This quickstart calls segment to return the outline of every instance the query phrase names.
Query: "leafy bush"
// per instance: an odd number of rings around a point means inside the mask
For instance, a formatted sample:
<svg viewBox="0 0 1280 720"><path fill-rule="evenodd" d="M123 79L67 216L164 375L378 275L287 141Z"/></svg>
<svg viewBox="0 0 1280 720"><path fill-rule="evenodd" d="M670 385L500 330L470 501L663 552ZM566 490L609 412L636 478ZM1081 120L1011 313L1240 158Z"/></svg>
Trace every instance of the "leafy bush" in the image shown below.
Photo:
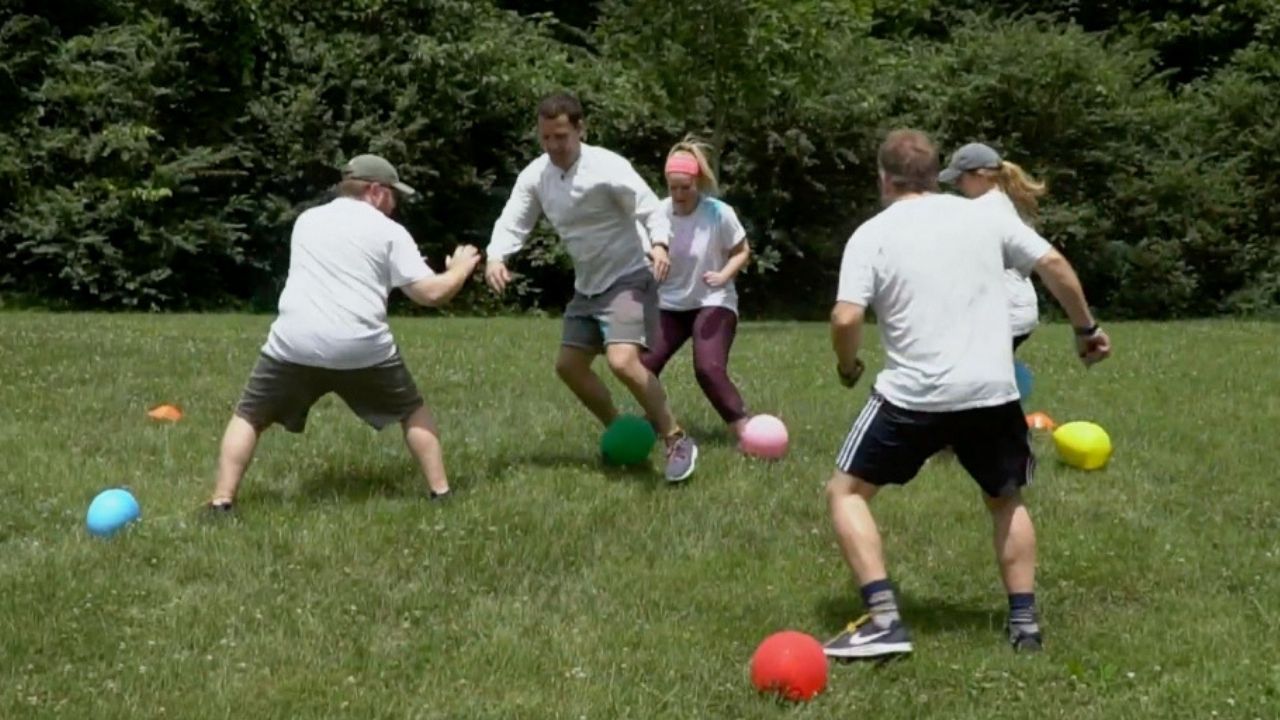
<svg viewBox="0 0 1280 720"><path fill-rule="evenodd" d="M0 291L57 306L164 309L245 306L273 309L286 272L290 222L304 206L323 200L343 159L360 152L384 153L423 194L400 214L437 268L456 243L484 244L520 168L539 153L532 131L537 98L554 87L577 89L588 106L589 140L623 152L661 193L661 163L669 146L690 131L715 144L725 200L738 208L757 254L740 285L747 314L810 318L824 316L832 300L841 249L854 227L877 211L875 151L886 130L906 125L929 131L946 154L967 140L987 141L1049 183L1041 230L1072 257L1094 303L1111 316L1167 317L1221 313L1268 313L1280 308L1280 249L1277 244L1280 83L1280 7L1260 0L1219 8L1200 0L1147 3L1052 2L1034 6L1046 14L1025 16L1026 4L793 0L593 0L554 16L548 2L436 0L276 0L86 0L74 4L0 0ZM544 225L515 265L521 276L505 299L494 298L477 282L460 296L452 312L559 309L571 290L571 272L562 246Z"/></svg>

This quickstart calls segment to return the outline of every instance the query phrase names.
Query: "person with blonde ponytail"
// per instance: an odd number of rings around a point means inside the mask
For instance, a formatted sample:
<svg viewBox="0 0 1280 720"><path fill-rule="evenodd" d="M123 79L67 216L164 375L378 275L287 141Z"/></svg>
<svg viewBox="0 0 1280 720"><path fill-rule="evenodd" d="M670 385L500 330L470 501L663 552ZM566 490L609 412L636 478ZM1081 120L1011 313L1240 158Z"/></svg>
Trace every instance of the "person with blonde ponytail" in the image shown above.
<svg viewBox="0 0 1280 720"><path fill-rule="evenodd" d="M732 206L712 196L718 190L716 177L707 159L707 147L689 137L671 148L664 167L669 196L661 202L672 229L668 278L659 287L659 337L641 359L656 377L680 348L692 338L695 377L703 392L735 436L739 435L748 418L741 394L728 375L728 354L735 338L738 319L737 296L734 279L749 260L750 250L744 229Z"/></svg>
<svg viewBox="0 0 1280 720"><path fill-rule="evenodd" d="M992 147L979 143L971 143L962 147L952 156L949 166L940 173L939 180L945 183L953 183L963 195L996 210L1016 216L1025 224L1032 226L1038 218L1038 198L1045 194L1045 185L1031 177L1018 165L1003 159ZM1029 277L1014 269L1007 269L1006 274L1006 287L1009 294L1010 320L1015 350L1028 338L1038 325L1038 301L1036 291Z"/></svg>

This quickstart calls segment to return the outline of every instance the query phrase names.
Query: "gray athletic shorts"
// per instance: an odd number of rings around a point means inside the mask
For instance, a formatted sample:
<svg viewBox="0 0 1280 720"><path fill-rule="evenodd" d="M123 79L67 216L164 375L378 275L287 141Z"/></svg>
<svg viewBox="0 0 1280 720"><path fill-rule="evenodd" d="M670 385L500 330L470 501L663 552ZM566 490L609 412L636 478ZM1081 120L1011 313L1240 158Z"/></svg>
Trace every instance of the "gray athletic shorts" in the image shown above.
<svg viewBox="0 0 1280 720"><path fill-rule="evenodd" d="M406 418L424 404L414 381L401 357L397 354L385 362L371 367L349 370L338 370L300 365L261 355L251 373L234 413L261 431L278 422L289 432L303 433L309 411L316 401L331 392L336 393L353 412L377 430Z"/></svg>
<svg viewBox="0 0 1280 720"><path fill-rule="evenodd" d="M589 296L577 292L566 308L563 326L562 344L599 352L607 345L618 343L635 344L647 349L657 338L659 330L658 284L650 269L644 268L622 277L602 293Z"/></svg>

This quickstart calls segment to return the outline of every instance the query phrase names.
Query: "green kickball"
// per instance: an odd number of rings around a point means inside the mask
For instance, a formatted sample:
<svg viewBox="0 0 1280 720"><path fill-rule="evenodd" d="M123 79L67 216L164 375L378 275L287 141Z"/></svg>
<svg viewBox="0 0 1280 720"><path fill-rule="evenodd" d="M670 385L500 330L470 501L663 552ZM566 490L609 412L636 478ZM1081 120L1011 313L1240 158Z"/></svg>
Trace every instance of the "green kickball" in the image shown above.
<svg viewBox="0 0 1280 720"><path fill-rule="evenodd" d="M632 415L621 415L605 431L601 438L601 450L606 464L623 466L640 464L647 460L656 441L656 434L646 419Z"/></svg>

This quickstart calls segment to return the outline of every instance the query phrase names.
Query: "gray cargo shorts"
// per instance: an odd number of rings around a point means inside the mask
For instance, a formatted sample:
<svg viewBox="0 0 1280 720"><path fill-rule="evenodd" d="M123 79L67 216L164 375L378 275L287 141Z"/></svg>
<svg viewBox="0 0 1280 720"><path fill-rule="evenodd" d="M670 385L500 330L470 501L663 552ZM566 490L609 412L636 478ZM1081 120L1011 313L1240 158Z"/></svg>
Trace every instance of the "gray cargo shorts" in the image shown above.
<svg viewBox="0 0 1280 720"><path fill-rule="evenodd" d="M577 292L566 308L563 325L562 344L601 353L607 345L616 343L635 344L647 349L659 336L659 319L658 284L650 269L644 268L624 276L603 292L589 296Z"/></svg>
<svg viewBox="0 0 1280 720"><path fill-rule="evenodd" d="M258 358L234 413L261 431L278 422L289 432L300 433L304 430L309 410L321 398L331 392L337 394L353 412L377 430L405 419L425 404L414 381L398 352L391 359L374 366L349 370L339 370L308 366L282 361L263 355Z"/></svg>

